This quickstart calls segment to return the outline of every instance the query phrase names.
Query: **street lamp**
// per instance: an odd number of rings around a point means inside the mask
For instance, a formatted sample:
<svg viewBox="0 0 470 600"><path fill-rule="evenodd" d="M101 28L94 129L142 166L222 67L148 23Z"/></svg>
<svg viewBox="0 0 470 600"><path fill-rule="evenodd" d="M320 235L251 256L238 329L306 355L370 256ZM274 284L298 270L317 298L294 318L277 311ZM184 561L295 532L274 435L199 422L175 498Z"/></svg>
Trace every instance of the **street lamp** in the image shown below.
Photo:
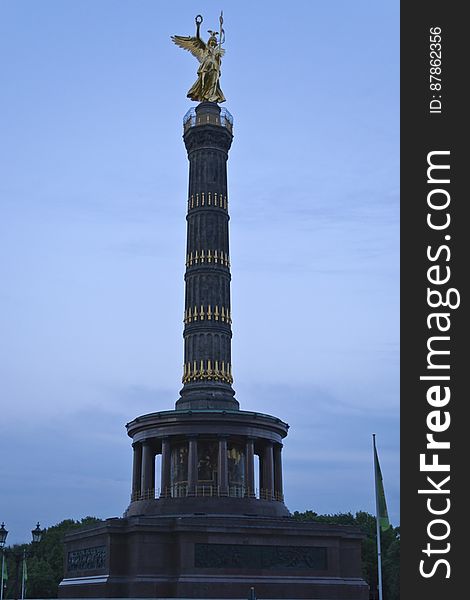
<svg viewBox="0 0 470 600"><path fill-rule="evenodd" d="M2 551L2 566L1 575L0 596L0 600L3 600L4 588L4 572L5 556L12 556L15 561L15 600L18 600L19 576L20 564L25 561L27 556L31 556L34 550L34 546L41 541L43 532L38 521L36 528L31 531L32 536L33 550L28 552L26 549L5 549L5 544L8 532L5 528L3 521L0 530L0 547ZM24 579L23 581L21 598L24 599Z"/></svg>
<svg viewBox="0 0 470 600"><path fill-rule="evenodd" d="M32 537L32 541L33 543L37 543L41 541L43 531L40 529L40 525L38 521L36 527L36 528L31 531Z"/></svg>
<svg viewBox="0 0 470 600"><path fill-rule="evenodd" d="M9 532L5 529L4 522L2 522L2 524L0 528L0 547L3 548L5 544L8 533Z"/></svg>

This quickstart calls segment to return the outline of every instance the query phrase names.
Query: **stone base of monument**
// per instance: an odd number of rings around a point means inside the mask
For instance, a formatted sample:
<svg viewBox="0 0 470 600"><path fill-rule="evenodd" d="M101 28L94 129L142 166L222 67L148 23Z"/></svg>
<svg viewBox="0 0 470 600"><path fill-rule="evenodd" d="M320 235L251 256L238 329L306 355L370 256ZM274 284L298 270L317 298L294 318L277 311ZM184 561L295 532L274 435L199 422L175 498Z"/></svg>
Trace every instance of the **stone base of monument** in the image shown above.
<svg viewBox="0 0 470 600"><path fill-rule="evenodd" d="M257 598L270 599L290 598L295 599L368 600L368 585L358 575L361 571L361 535L356 528L295 521L292 517L265 517L257 515L187 515L138 516L109 520L67 535L65 540L66 550L65 576L59 587L59 598L248 598L253 587Z"/></svg>

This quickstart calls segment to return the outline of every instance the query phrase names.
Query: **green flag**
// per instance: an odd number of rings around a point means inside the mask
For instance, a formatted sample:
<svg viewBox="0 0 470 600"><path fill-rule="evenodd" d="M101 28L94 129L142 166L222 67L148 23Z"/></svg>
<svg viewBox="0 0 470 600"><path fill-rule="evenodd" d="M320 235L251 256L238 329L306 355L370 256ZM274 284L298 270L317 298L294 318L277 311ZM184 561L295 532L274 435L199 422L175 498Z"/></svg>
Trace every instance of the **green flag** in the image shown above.
<svg viewBox="0 0 470 600"><path fill-rule="evenodd" d="M375 436L374 438L374 455L375 477L375 483L377 507L377 518L379 522L381 530L385 531L390 528L390 524L388 514L385 496L382 475L375 443Z"/></svg>
<svg viewBox="0 0 470 600"><path fill-rule="evenodd" d="M3 563L3 581L7 581L8 579L7 561L4 558Z"/></svg>

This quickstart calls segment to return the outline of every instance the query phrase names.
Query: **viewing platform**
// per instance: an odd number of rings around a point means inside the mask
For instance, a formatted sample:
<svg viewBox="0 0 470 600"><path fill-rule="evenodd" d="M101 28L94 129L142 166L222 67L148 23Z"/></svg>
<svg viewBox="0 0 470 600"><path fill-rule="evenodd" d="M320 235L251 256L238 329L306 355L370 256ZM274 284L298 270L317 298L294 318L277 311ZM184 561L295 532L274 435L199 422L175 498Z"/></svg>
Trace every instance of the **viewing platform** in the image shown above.
<svg viewBox="0 0 470 600"><path fill-rule="evenodd" d="M204 111L204 114L197 114L196 107L193 107L187 111L183 119L183 123L184 133L186 133L190 128L208 124L211 125L215 125L225 127L232 135L233 131L233 117L229 111L225 108L219 108L217 104L213 103L202 103L200 106L214 107L215 111ZM215 109L220 109L220 114L219 112Z"/></svg>

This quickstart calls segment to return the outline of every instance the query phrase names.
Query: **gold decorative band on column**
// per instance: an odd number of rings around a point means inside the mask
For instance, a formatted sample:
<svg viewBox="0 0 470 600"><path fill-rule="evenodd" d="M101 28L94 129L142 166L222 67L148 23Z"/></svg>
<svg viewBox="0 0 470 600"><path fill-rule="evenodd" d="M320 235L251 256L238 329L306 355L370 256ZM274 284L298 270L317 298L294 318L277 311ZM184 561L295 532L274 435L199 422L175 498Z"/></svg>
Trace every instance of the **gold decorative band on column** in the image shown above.
<svg viewBox="0 0 470 600"><path fill-rule="evenodd" d="M182 381L184 383L207 380L216 381L221 381L232 384L233 380L230 363L209 360L205 361L198 361L188 362L184 364L184 369Z"/></svg>
<svg viewBox="0 0 470 600"><path fill-rule="evenodd" d="M191 252L186 256L186 267L203 264L219 264L229 268L230 264L229 257L227 253L220 250L203 250L197 251Z"/></svg>
<svg viewBox="0 0 470 600"><path fill-rule="evenodd" d="M205 308L202 304L200 308L196 307L187 309L184 312L184 324L206 320L211 320L224 322L228 324L232 324L231 313L229 309L224 307L219 308L218 306L213 307L210 305Z"/></svg>
<svg viewBox="0 0 470 600"><path fill-rule="evenodd" d="M227 210L228 204L227 196L221 193L213 192L203 192L199 193L193 194L188 198L188 210L202 206L212 206L220 208Z"/></svg>

